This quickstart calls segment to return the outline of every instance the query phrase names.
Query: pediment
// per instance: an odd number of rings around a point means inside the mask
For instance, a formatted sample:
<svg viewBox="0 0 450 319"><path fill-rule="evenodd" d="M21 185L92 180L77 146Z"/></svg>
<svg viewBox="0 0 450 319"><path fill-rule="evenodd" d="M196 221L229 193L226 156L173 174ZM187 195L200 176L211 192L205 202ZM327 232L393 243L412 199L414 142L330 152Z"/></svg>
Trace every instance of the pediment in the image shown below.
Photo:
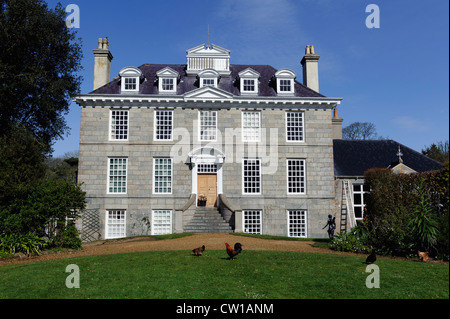
<svg viewBox="0 0 450 319"><path fill-rule="evenodd" d="M290 78L292 79L296 77L296 73L291 70L287 69L281 69L275 73L275 77L280 78Z"/></svg>
<svg viewBox="0 0 450 319"><path fill-rule="evenodd" d="M234 95L230 93L220 89L211 86L208 86L193 90L184 94L185 99L229 99L233 98Z"/></svg>
<svg viewBox="0 0 450 319"><path fill-rule="evenodd" d="M156 73L158 77L179 77L179 73L171 68L170 67L166 67L160 70Z"/></svg>
<svg viewBox="0 0 450 319"><path fill-rule="evenodd" d="M230 52L230 51L217 45L211 44L211 46L206 46L207 45L203 44L200 45L186 51L189 57L190 56L200 56L221 55L225 55L229 56Z"/></svg>
<svg viewBox="0 0 450 319"><path fill-rule="evenodd" d="M238 76L241 78L258 78L260 77L260 73L256 71L251 68L248 68L238 73Z"/></svg>
<svg viewBox="0 0 450 319"><path fill-rule="evenodd" d="M142 75L142 71L139 69L135 67L125 67L119 71L119 76L122 77L141 77Z"/></svg>
<svg viewBox="0 0 450 319"><path fill-rule="evenodd" d="M394 174L409 174L416 173L416 171L406 165L402 163L400 163L392 167L391 168Z"/></svg>
<svg viewBox="0 0 450 319"><path fill-rule="evenodd" d="M198 71L198 76L202 78L218 78L220 76L219 72L211 68L208 68L203 70L199 72Z"/></svg>

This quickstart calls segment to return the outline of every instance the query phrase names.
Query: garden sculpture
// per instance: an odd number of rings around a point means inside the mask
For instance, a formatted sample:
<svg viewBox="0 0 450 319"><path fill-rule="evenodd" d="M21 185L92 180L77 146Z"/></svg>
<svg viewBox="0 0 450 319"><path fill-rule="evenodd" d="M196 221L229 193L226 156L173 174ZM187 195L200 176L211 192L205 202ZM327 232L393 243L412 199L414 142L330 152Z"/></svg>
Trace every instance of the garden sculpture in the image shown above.
<svg viewBox="0 0 450 319"><path fill-rule="evenodd" d="M328 230L327 230L330 240L333 238L335 229L336 229L335 217L334 217L330 214L329 216L328 214L328 219L327 224L321 229L325 229L328 225Z"/></svg>

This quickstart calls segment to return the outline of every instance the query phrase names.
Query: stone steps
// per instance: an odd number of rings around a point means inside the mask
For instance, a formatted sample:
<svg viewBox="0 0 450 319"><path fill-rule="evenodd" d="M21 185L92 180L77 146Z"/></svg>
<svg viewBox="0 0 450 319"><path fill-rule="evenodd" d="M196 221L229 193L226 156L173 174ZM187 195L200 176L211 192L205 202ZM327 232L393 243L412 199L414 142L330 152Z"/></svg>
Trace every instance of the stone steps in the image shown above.
<svg viewBox="0 0 450 319"><path fill-rule="evenodd" d="M216 207L197 207L193 217L191 221L184 227L184 232L197 233L229 233L233 231L229 224L224 220L219 212Z"/></svg>

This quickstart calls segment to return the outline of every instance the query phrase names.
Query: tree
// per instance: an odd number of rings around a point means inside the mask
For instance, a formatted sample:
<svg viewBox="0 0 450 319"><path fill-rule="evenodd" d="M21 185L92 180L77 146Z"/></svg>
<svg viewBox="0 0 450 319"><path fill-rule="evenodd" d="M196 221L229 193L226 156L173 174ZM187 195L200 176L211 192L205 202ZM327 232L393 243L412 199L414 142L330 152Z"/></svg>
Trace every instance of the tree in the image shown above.
<svg viewBox="0 0 450 319"><path fill-rule="evenodd" d="M376 130L375 125L372 123L366 122L360 123L362 122L356 122L346 126L343 130L343 139L352 140L362 140L377 139L378 136Z"/></svg>
<svg viewBox="0 0 450 319"><path fill-rule="evenodd" d="M65 179L76 183L77 179L78 163L79 162L78 157L78 152L69 152L60 157L48 157L45 162L47 167L46 176L44 177L48 180L61 179Z"/></svg>
<svg viewBox="0 0 450 319"><path fill-rule="evenodd" d="M47 152L51 152L51 146L55 139L61 138L68 130L64 116L68 113L71 97L80 91L81 77L77 75L81 68L81 40L75 38L75 31L66 27L65 20L65 11L59 3L55 9L49 9L42 0L0 0L0 136L8 136L15 126L23 126L32 132L46 147Z"/></svg>
<svg viewBox="0 0 450 319"><path fill-rule="evenodd" d="M449 140L445 140L447 141L434 143L424 149L422 149L422 154L427 156L442 163L448 163L449 161Z"/></svg>
<svg viewBox="0 0 450 319"><path fill-rule="evenodd" d="M68 180L61 179L55 180L43 181L31 189L26 200L19 204L15 203L6 209L0 210L0 233L13 234L20 234L33 233L41 237L45 237L52 241L56 241L58 246L63 239L63 235L72 225L70 221L75 220L78 216L79 212L85 208L85 194L79 186Z"/></svg>
<svg viewBox="0 0 450 319"><path fill-rule="evenodd" d="M26 198L31 188L38 184L43 177L46 169L44 164L43 145L30 131L22 127L13 127L9 136L0 136L0 211L3 207L7 207L15 203L19 206Z"/></svg>

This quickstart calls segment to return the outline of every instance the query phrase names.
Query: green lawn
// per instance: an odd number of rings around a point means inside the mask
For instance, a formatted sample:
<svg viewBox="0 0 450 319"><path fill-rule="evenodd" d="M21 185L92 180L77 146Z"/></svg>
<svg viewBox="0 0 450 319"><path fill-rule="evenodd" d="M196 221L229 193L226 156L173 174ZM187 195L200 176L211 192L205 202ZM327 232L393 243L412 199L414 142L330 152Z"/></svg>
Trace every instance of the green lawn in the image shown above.
<svg viewBox="0 0 450 319"><path fill-rule="evenodd" d="M380 270L380 288L367 288L365 284L368 273L366 273L365 256L357 257L343 255L264 251L245 251L235 260L227 260L225 250L221 251L206 251L202 257L194 257L190 251L174 251L135 253L86 257L0 267L0 298L174 298L218 298L223 299L238 298L247 299L286 298L449 298L449 269L447 265L378 258L377 264ZM68 264L76 264L80 270L80 288L67 288L65 284L68 274L65 270Z"/></svg>

